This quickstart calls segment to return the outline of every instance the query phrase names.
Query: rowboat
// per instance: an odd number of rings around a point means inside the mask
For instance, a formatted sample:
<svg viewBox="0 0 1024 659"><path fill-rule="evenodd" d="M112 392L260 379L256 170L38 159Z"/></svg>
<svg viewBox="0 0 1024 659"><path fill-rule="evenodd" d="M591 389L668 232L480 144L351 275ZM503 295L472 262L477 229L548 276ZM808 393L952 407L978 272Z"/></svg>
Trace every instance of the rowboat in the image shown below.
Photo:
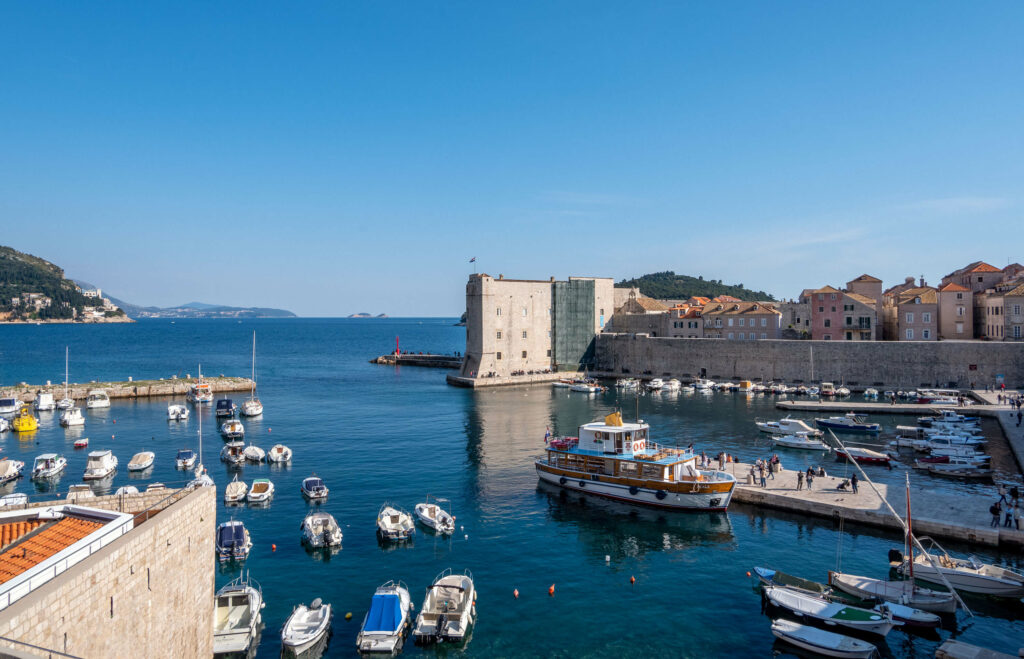
<svg viewBox="0 0 1024 659"><path fill-rule="evenodd" d="M772 634L782 640L815 653L827 656L854 659L868 659L877 655L877 648L872 643L783 619L777 619L772 622Z"/></svg>
<svg viewBox="0 0 1024 659"><path fill-rule="evenodd" d="M297 606L287 620L281 634L283 648L287 650L289 655L302 656L326 639L330 631L332 616L331 604L324 604L320 598L316 598L308 607L303 604Z"/></svg>
<svg viewBox="0 0 1024 659"><path fill-rule="evenodd" d="M766 586L764 589L765 595L770 603L799 617L831 625L837 625L867 633L872 633L884 636L895 627L903 624L894 621L891 613L850 606L832 601L814 594L786 587Z"/></svg>
<svg viewBox="0 0 1024 659"><path fill-rule="evenodd" d="M920 587L910 580L898 581L887 581L873 578L829 571L829 584L847 593L863 599L876 599L905 605L926 611L942 613L953 613L956 609L956 603L953 594Z"/></svg>

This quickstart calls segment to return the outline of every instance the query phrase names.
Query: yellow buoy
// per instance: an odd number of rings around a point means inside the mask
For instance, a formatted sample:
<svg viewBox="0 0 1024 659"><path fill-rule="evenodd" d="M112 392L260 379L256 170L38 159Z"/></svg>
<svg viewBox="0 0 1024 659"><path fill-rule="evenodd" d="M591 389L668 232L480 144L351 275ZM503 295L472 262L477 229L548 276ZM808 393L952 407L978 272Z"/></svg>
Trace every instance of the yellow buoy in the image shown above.
<svg viewBox="0 0 1024 659"><path fill-rule="evenodd" d="M351 612L347 612L345 615L345 620L351 620L353 615Z"/></svg>

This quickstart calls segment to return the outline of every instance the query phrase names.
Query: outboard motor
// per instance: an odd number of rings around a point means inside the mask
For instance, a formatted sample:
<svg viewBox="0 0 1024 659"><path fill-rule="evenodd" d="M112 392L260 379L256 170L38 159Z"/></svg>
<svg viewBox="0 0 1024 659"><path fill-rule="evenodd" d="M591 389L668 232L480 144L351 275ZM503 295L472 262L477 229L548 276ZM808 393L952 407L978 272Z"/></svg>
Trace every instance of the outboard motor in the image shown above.
<svg viewBox="0 0 1024 659"><path fill-rule="evenodd" d="M315 598L311 603L309 608L312 610L319 610L322 605L322 598Z"/></svg>
<svg viewBox="0 0 1024 659"><path fill-rule="evenodd" d="M447 624L447 613L441 613L438 618L435 630L435 642L441 643L444 638L444 631Z"/></svg>
<svg viewBox="0 0 1024 659"><path fill-rule="evenodd" d="M894 549L890 549L888 552L888 559L891 564L893 563L902 564L904 561L904 557L901 551Z"/></svg>
<svg viewBox="0 0 1024 659"><path fill-rule="evenodd" d="M330 529L325 529L322 534L323 544L326 546L330 546L331 542L331 536Z"/></svg>

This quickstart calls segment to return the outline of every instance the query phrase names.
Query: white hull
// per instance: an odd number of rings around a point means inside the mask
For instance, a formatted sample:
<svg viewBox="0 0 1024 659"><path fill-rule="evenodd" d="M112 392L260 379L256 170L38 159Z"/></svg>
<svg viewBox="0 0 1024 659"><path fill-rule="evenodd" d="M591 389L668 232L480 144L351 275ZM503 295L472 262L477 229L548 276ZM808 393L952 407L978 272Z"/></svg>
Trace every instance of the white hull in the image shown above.
<svg viewBox="0 0 1024 659"><path fill-rule="evenodd" d="M778 638L801 648L824 656L854 659L868 659L876 654L877 650L875 646L860 640L782 620L772 623L772 633Z"/></svg>
<svg viewBox="0 0 1024 659"><path fill-rule="evenodd" d="M680 494L670 493L660 500L657 495L658 490L638 488L636 495L631 494L629 486L606 482L564 477L544 471L537 468L538 477L543 481L563 488L622 501L670 509L684 510L723 511L727 509L733 492L716 492L703 494Z"/></svg>
<svg viewBox="0 0 1024 659"><path fill-rule="evenodd" d="M242 403L240 414L244 416L257 416L263 414L263 405L257 400L247 400Z"/></svg>
<svg viewBox="0 0 1024 659"><path fill-rule="evenodd" d="M61 426L65 427L80 426L85 426L85 420L79 408L66 409L61 415L59 421Z"/></svg>
<svg viewBox="0 0 1024 659"><path fill-rule="evenodd" d="M914 562L914 578L942 585L942 580L938 575L939 571L956 590L977 594L1008 598L1019 598L1024 597L1024 582L1015 582L979 574L940 567L938 571L930 565ZM905 573L905 569L900 570Z"/></svg>

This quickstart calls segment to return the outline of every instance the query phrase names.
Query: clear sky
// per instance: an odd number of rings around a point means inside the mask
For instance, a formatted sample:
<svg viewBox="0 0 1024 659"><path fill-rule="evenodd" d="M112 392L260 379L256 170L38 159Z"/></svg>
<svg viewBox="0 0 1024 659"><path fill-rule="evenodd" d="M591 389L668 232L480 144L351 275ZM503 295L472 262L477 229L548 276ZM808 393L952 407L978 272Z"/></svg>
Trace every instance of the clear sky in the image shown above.
<svg viewBox="0 0 1024 659"><path fill-rule="evenodd" d="M0 8L0 242L43 257L129 302L164 306L193 301L288 308L302 315L458 315L473 255L481 272L528 278L574 275L629 276L670 269L793 297L806 286L838 285L866 271L890 283L922 274L931 281L972 260L1022 261L1021 208L1024 195L1024 8L1022 2L543 2L59 3L5 2Z"/></svg>

